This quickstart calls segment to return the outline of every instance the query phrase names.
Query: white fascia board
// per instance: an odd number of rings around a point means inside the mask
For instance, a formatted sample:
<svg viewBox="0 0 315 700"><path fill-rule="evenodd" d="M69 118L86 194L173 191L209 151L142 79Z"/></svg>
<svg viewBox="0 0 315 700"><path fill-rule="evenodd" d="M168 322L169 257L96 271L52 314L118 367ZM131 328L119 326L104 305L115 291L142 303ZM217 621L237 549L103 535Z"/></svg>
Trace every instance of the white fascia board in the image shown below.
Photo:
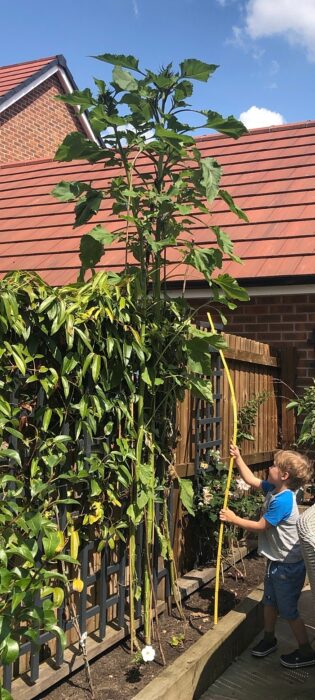
<svg viewBox="0 0 315 700"><path fill-rule="evenodd" d="M73 106L81 123L88 137L96 143L98 142L95 136L87 118L85 114L81 114L78 106ZM62 68L58 67L58 74L63 85L67 92L71 94L74 90L72 85L67 76L65 71Z"/></svg>
<svg viewBox="0 0 315 700"><path fill-rule="evenodd" d="M256 297L290 295L315 294L315 284L304 284L296 285L286 285L280 286L273 285L269 287L267 286L247 287L246 289L250 297ZM186 289L183 296L182 292L181 288L168 290L168 296L173 297L184 296L184 298L191 299L201 299L212 298L212 294L210 289Z"/></svg>
<svg viewBox="0 0 315 700"><path fill-rule="evenodd" d="M36 78L18 91L8 99L1 103L0 108L0 113L5 110L13 104L21 99L26 95L48 79L53 75L57 73L67 93L69 94L73 93L74 89L64 70L59 65L54 65L37 78ZM85 132L88 137L96 143L98 143L96 138L85 114L80 114L79 107L74 106L74 108Z"/></svg>
<svg viewBox="0 0 315 700"><path fill-rule="evenodd" d="M18 91L13 94L10 98L1 103L0 108L0 112L4 111L13 104L22 98L41 84L57 72L59 68L56 64L48 69L37 78L36 78Z"/></svg>

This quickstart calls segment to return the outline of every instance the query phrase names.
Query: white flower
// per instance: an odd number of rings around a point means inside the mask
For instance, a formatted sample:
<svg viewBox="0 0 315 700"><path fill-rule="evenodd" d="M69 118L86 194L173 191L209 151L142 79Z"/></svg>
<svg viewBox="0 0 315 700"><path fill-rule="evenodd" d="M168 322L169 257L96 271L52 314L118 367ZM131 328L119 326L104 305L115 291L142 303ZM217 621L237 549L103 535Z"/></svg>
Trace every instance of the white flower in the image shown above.
<svg viewBox="0 0 315 700"><path fill-rule="evenodd" d="M207 462L200 462L200 465L199 465L201 469L207 470L209 465L208 464Z"/></svg>
<svg viewBox="0 0 315 700"><path fill-rule="evenodd" d="M236 487L239 492L245 492L250 490L250 485L245 482L241 477L240 477L236 479Z"/></svg>
<svg viewBox="0 0 315 700"><path fill-rule="evenodd" d="M203 494L203 501L204 505L208 505L211 501L213 497L213 494L210 492L209 487L205 486L202 490Z"/></svg>
<svg viewBox="0 0 315 700"><path fill-rule="evenodd" d="M148 645L144 647L141 652L142 658L144 662L149 662L154 660L155 656L155 651L153 647L149 645Z"/></svg>

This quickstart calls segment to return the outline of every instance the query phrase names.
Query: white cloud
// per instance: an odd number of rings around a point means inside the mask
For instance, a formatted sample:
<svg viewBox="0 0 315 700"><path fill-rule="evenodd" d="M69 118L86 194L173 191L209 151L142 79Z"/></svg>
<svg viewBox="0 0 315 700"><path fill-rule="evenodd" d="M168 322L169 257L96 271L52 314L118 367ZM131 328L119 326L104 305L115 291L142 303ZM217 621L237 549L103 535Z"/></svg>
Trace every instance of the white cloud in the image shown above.
<svg viewBox="0 0 315 700"><path fill-rule="evenodd" d="M246 9L246 18L245 22L247 32L252 39L256 39L276 35L282 35L291 43L297 43L303 46L307 50L308 57L311 61L315 61L315 0L299 0L299 3L292 0L249 0Z"/></svg>
<svg viewBox="0 0 315 700"><path fill-rule="evenodd" d="M265 108L260 108L255 106L251 106L247 111L241 113L239 119L244 123L247 128L251 129L263 127L280 125L285 123L285 119L280 113L269 110Z"/></svg>
<svg viewBox="0 0 315 700"><path fill-rule="evenodd" d="M279 72L280 66L278 62L279 61L273 60L271 62L270 71L270 75L274 76L275 75Z"/></svg>
<svg viewBox="0 0 315 700"><path fill-rule="evenodd" d="M237 47L237 48L241 48L246 50L246 46L245 39L248 39L247 38L242 28L236 25L235 25L233 26L232 27L232 37L227 39L225 43L228 45L231 45Z"/></svg>
<svg viewBox="0 0 315 700"><path fill-rule="evenodd" d="M139 14L139 9L138 5L137 0L132 0L133 11L134 11L135 16L138 16Z"/></svg>

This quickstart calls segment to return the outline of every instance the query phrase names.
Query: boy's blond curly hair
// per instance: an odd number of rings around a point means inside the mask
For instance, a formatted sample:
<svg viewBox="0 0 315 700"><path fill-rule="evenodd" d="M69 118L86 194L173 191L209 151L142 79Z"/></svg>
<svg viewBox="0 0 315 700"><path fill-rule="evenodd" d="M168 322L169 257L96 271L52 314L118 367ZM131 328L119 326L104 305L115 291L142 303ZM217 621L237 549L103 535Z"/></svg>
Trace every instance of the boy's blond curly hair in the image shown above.
<svg viewBox="0 0 315 700"><path fill-rule="evenodd" d="M282 474L288 472L289 476L288 483L289 488L294 491L312 480L312 478L314 471L313 466L309 459L300 453L290 450L280 450L275 453L274 459L274 463L280 470Z"/></svg>

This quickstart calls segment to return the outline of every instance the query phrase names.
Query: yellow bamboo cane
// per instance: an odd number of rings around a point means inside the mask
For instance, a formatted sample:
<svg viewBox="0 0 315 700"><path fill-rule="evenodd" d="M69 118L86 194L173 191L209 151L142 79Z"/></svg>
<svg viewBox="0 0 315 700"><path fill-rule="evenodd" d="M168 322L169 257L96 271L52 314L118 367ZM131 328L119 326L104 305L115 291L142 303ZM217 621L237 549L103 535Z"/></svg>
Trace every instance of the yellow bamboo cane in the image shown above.
<svg viewBox="0 0 315 700"><path fill-rule="evenodd" d="M214 626L218 623L219 590L220 584L221 559L224 527L224 523L221 521L219 530L218 549L216 567L215 589L214 608ZM229 369L222 350L219 350L220 357L226 374L231 396L233 416L233 439L232 437L233 444L236 444L237 434L237 406L234 387ZM230 488L233 470L234 457L230 457L228 475L224 497L223 509L227 507ZM214 334L216 331L210 313L207 314L211 330Z"/></svg>

